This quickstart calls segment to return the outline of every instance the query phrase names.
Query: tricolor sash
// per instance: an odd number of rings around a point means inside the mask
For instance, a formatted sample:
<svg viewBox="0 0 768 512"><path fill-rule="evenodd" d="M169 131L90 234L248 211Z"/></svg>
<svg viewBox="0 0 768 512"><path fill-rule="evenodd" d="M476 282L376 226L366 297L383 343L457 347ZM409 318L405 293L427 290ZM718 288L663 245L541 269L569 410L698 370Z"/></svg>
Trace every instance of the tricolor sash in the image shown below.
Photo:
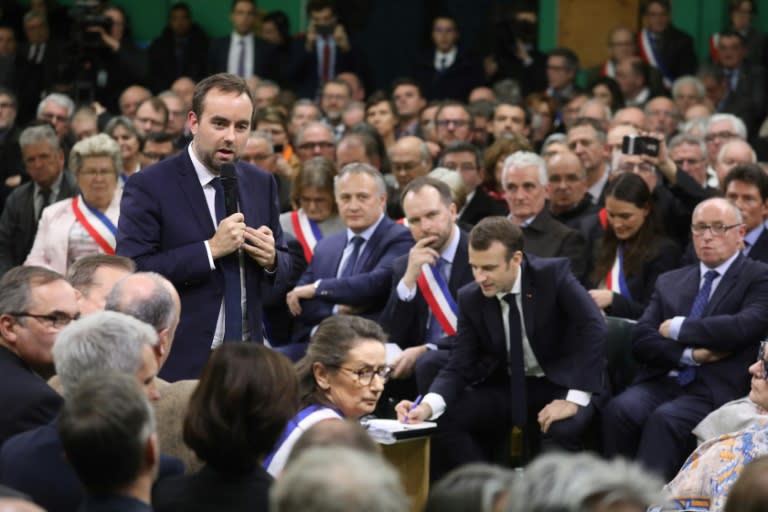
<svg viewBox="0 0 768 512"><path fill-rule="evenodd" d="M409 224L407 218L403 217L404 218L397 219L395 222L406 227L409 227Z"/></svg>
<svg viewBox="0 0 768 512"><path fill-rule="evenodd" d="M631 295L624 276L623 267L623 244L619 244L617 248L616 255L613 266L606 276L605 283L607 289L631 299Z"/></svg>
<svg viewBox="0 0 768 512"><path fill-rule="evenodd" d="M314 249L318 241L323 238L322 233L317 222L310 219L302 209L291 212L291 221L295 235L302 247L306 259L308 263L312 260Z"/></svg>
<svg viewBox="0 0 768 512"><path fill-rule="evenodd" d="M422 266L422 271L417 281L418 286L427 303L430 310L434 317L439 323L445 333L450 336L455 336L457 327L457 314L458 308L441 273L434 267L425 263Z"/></svg>
<svg viewBox="0 0 768 512"><path fill-rule="evenodd" d="M641 56L645 62L658 70L662 76L665 87L671 88L673 80L672 76L665 67L660 58L654 49L648 29L644 29L638 33L638 45Z"/></svg>
<svg viewBox="0 0 768 512"><path fill-rule="evenodd" d="M115 254L117 228L105 214L87 204L84 200L81 195L77 195L72 198L72 209L77 220L85 229L105 254L111 255Z"/></svg>
<svg viewBox="0 0 768 512"><path fill-rule="evenodd" d="M720 58L719 53L719 43L720 33L715 33L710 36L709 40L709 44L711 57L713 63L719 63Z"/></svg>
<svg viewBox="0 0 768 512"><path fill-rule="evenodd" d="M602 77L606 77L615 78L616 68L615 70L615 65L612 60L607 60L601 68L600 74Z"/></svg>

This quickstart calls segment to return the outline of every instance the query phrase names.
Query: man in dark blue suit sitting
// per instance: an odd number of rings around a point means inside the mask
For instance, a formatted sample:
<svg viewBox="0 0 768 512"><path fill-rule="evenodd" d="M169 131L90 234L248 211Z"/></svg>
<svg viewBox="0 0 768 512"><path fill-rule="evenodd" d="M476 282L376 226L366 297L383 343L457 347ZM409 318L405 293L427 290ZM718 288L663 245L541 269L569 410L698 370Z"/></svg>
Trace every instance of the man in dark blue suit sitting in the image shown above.
<svg viewBox="0 0 768 512"><path fill-rule="evenodd" d="M735 205L722 198L713 198L700 203L694 211L692 228L693 240L699 263L663 274L657 280L654 293L633 334L632 347L635 358L643 364L633 385L609 403L603 415L604 450L608 456L635 457L648 468L657 472L668 481L673 477L695 444L691 431L709 412L729 401L745 395L748 390L749 376L742 370L752 362L760 340L768 334L768 265L747 258L740 253L745 231L742 214Z"/></svg>
<svg viewBox="0 0 768 512"><path fill-rule="evenodd" d="M377 321L389 295L393 260L409 251L414 242L407 228L394 222L385 215L387 196L385 183L380 173L368 164L352 163L343 168L335 183L335 194L340 216L347 227L345 231L322 239L317 245L311 262L294 289L287 294L286 300L290 310L300 321L294 340L304 344L308 339L311 329L328 316L339 313L356 314ZM292 358L300 355L291 353Z"/></svg>
<svg viewBox="0 0 768 512"><path fill-rule="evenodd" d="M538 258L523 254L523 235L520 228L501 216L481 220L469 234L469 263L476 281L459 290L459 313L456 343L447 365L441 370L421 403L411 410L412 402L401 401L395 410L404 422L438 419L438 433L433 439L433 477L437 478L452 468L465 463L491 459L492 450L513 426L525 427L535 449L540 439L542 448L553 446L568 450L581 449L583 433L594 413L592 395L601 391L604 385L605 321L584 288L576 281L565 258Z"/></svg>
<svg viewBox="0 0 768 512"><path fill-rule="evenodd" d="M438 370L446 362L456 329L455 303L459 288L473 280L468 261L468 235L456 225L456 209L448 184L428 177L417 177L402 190L402 205L412 234L416 242L407 255L401 256L394 261L392 285L388 302L379 322L390 336L390 340L403 348L403 353L394 363L393 378L408 378L414 371L419 391L426 391ZM444 295L445 302L436 299L435 290L444 288L449 292ZM433 269L428 276L423 266L428 265Z"/></svg>
<svg viewBox="0 0 768 512"><path fill-rule="evenodd" d="M272 175L243 162L237 162L235 187L227 197L233 200L225 209L225 183L220 176L223 165L234 165L244 149L251 127L254 99L244 80L229 74L218 74L207 78L197 84L189 117L193 140L185 150L132 176L124 188L117 234L117 254L134 259L139 270L159 272L173 283L181 296L182 314L174 348L160 375L168 381L197 378L213 348L224 341L263 340L262 294L271 287L271 294L287 291L291 264L279 224L278 189Z"/></svg>

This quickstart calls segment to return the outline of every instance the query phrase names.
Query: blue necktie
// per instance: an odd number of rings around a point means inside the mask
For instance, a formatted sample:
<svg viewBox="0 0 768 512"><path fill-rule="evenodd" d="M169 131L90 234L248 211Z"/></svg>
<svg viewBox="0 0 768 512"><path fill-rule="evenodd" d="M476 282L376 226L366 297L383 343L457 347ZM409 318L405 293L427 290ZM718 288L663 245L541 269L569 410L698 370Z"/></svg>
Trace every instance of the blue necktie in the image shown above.
<svg viewBox="0 0 768 512"><path fill-rule="evenodd" d="M442 327L430 309L429 320L429 324L426 342L431 343L443 337L445 333ZM444 274L444 266L447 261L442 258L438 258L438 259L434 266L435 272L440 274L447 282L446 276Z"/></svg>
<svg viewBox="0 0 768 512"><path fill-rule="evenodd" d="M507 369L510 379L510 389L511 421L513 425L524 428L527 420L526 386L523 359L522 338L522 327L515 294L509 293L502 298L509 304L508 318L509 322L509 349L507 355Z"/></svg>
<svg viewBox="0 0 768 512"><path fill-rule="evenodd" d="M340 275L340 277L348 277L354 275L354 271L360 254L360 249L365 240L362 236L354 236L350 242L353 246L353 249L351 254L347 260L345 266Z"/></svg>
<svg viewBox="0 0 768 512"><path fill-rule="evenodd" d="M709 270L704 275L704 281L695 298L689 314L686 318L696 319L701 317L708 303L714 279L720 275L716 270ZM686 366L678 373L677 380L681 386L685 386L691 383L695 377L695 368L692 366Z"/></svg>
<svg viewBox="0 0 768 512"><path fill-rule="evenodd" d="M247 78L245 75L245 54L246 52L244 39L241 38L239 42L239 52L237 64L237 75L243 78Z"/></svg>
<svg viewBox="0 0 768 512"><path fill-rule="evenodd" d="M218 264L224 275L224 281L225 287L224 294L225 326L224 341L241 341L243 337L241 299L240 269L238 251L218 259ZM215 211L218 225L226 215L224 203L224 192L219 177L214 177L211 183L216 192L215 199Z"/></svg>

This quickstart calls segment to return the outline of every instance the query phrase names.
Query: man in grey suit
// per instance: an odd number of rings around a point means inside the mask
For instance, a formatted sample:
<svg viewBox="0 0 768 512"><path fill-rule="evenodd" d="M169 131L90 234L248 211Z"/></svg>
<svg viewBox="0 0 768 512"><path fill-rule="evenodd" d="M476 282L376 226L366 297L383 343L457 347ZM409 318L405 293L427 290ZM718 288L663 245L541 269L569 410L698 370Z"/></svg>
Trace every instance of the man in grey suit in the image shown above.
<svg viewBox="0 0 768 512"><path fill-rule="evenodd" d="M74 176L64 168L64 153L60 147L59 140L53 128L49 124L26 128L19 137L22 154L22 158L31 181L20 186L9 195L0 219L0 276L15 266L23 264L34 242L39 218L44 207L57 201L71 197L78 191Z"/></svg>

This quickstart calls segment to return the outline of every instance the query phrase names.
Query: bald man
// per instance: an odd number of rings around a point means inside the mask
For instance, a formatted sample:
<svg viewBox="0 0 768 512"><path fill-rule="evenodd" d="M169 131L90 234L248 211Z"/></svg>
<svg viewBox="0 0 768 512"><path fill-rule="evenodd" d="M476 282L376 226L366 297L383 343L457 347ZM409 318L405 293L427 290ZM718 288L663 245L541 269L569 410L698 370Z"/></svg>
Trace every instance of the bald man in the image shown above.
<svg viewBox="0 0 768 512"><path fill-rule="evenodd" d="M421 138L414 136L405 136L400 139L390 148L389 153L391 168L396 180L399 191L404 189L406 185L416 177L425 175L432 169L432 159L426 144Z"/></svg>

